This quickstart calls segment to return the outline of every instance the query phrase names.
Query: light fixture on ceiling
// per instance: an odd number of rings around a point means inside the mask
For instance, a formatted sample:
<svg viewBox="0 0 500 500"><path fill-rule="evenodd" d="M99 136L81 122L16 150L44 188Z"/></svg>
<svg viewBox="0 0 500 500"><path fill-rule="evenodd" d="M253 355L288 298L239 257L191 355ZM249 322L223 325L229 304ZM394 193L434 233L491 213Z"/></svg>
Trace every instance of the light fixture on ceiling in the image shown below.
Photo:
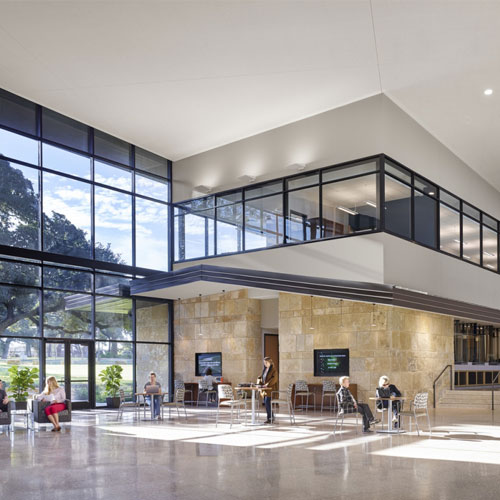
<svg viewBox="0 0 500 500"><path fill-rule="evenodd" d="M310 299L310 325L309 330L314 330L313 321L313 307L312 309L313 303L313 297L311 294Z"/></svg>
<svg viewBox="0 0 500 500"><path fill-rule="evenodd" d="M489 264L488 264L485 266L492 269L496 269L495 268L493 265Z"/></svg>
<svg viewBox="0 0 500 500"><path fill-rule="evenodd" d="M371 201L365 201L366 205L368 205L374 208L378 208L377 207L376 203L375 203Z"/></svg>
<svg viewBox="0 0 500 500"><path fill-rule="evenodd" d="M337 209L345 212L351 215L358 215L358 212L357 212L353 210L342 206L338 206Z"/></svg>
<svg viewBox="0 0 500 500"><path fill-rule="evenodd" d="M471 257L467 255L464 254L463 257L464 258L468 260L471 260Z"/></svg>
<svg viewBox="0 0 500 500"><path fill-rule="evenodd" d="M495 257L495 254L489 253L491 252L484 251L483 253L486 255L491 257Z"/></svg>
<svg viewBox="0 0 500 500"><path fill-rule="evenodd" d="M489 96L493 94L493 90L490 88L488 88L484 90L484 95Z"/></svg>
<svg viewBox="0 0 500 500"><path fill-rule="evenodd" d="M453 241L459 244L460 244L460 240L456 239L453 240ZM465 242L464 243L465 245Z"/></svg>
<svg viewBox="0 0 500 500"><path fill-rule="evenodd" d="M436 195L435 194L435 192L434 191L430 191L428 194L432 196Z"/></svg>
<svg viewBox="0 0 500 500"><path fill-rule="evenodd" d="M256 181L256 176L248 175L245 174L238 177L237 180L245 184L250 184Z"/></svg>
<svg viewBox="0 0 500 500"><path fill-rule="evenodd" d="M300 171L304 171L306 168L306 164L302 163L294 163L287 166L286 169L291 170Z"/></svg>
<svg viewBox="0 0 500 500"><path fill-rule="evenodd" d="M209 194L212 192L213 188L205 185L199 185L194 187L193 186L193 190L199 193L204 194Z"/></svg>

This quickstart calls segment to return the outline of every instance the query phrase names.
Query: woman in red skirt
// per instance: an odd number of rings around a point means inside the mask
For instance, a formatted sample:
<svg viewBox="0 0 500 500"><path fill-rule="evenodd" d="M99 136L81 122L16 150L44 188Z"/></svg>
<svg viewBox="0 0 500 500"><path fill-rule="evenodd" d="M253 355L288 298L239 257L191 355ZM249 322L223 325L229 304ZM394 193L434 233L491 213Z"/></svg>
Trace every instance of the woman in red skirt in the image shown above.
<svg viewBox="0 0 500 500"><path fill-rule="evenodd" d="M49 420L53 425L52 432L57 432L61 430L59 423L58 413L66 409L66 402L65 404L66 397L65 390L59 386L54 376L47 377L46 385L43 392L35 398L39 400L52 402L44 410Z"/></svg>

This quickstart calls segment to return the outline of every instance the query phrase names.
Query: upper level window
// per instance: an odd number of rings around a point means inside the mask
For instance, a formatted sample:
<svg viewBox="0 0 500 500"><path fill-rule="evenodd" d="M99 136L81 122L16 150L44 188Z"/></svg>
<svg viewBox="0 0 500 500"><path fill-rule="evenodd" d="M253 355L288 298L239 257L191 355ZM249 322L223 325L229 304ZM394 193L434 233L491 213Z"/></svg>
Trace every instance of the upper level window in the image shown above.
<svg viewBox="0 0 500 500"><path fill-rule="evenodd" d="M11 158L17 160L35 165L38 165L39 161L39 157L38 148L39 142L21 135L13 133L3 129L0 129L0 160L2 156Z"/></svg>
<svg viewBox="0 0 500 500"><path fill-rule="evenodd" d="M0 88L0 125L1 125L33 135L37 135L36 116L36 106L35 104L20 97L4 90Z"/></svg>
<svg viewBox="0 0 500 500"><path fill-rule="evenodd" d="M96 160L94 163L94 180L99 183L131 192L132 186L132 171L129 169L112 165L102 162Z"/></svg>
<svg viewBox="0 0 500 500"><path fill-rule="evenodd" d="M90 179L90 158L82 155L73 153L67 150L63 149L44 143L42 147L42 152L43 166L46 168L59 171L86 179Z"/></svg>
<svg viewBox="0 0 500 500"><path fill-rule="evenodd" d="M42 137L47 140L85 152L89 152L89 127L72 119L48 109L43 108L42 115Z"/></svg>
<svg viewBox="0 0 500 500"><path fill-rule="evenodd" d="M94 152L97 156L129 166L131 165L131 145L122 140L100 131L96 130L94 132Z"/></svg>

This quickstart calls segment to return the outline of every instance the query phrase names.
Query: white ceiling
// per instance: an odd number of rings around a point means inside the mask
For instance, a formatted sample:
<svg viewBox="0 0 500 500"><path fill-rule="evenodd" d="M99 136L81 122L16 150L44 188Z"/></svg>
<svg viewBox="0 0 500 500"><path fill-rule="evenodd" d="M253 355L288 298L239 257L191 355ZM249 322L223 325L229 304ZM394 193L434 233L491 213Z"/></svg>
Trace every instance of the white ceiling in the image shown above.
<svg viewBox="0 0 500 500"><path fill-rule="evenodd" d="M392 99L486 179L500 190L500 169L496 168L500 152L500 63L500 1L362 0L166 1L18 1L0 0L0 86L82 121L175 160L382 92ZM493 96L484 97L483 89L493 87Z"/></svg>

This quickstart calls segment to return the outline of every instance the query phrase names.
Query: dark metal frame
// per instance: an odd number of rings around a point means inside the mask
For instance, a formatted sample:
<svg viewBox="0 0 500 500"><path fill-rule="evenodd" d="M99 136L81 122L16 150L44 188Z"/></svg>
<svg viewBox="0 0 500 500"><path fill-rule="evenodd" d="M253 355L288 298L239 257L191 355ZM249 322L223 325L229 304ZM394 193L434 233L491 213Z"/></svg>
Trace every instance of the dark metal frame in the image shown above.
<svg viewBox="0 0 500 500"><path fill-rule="evenodd" d="M414 172L404 165L385 154L379 154L347 162L336 164L302 173L258 183L250 187L255 188L282 181L283 211L283 227L284 231L283 240L281 244L229 253L218 254L216 246L217 240L216 223L213 237L215 237L214 254L190 259L180 259L174 262L193 262L229 255L262 251L294 245L300 245L315 242L381 232L385 232L447 256L456 258L496 274L500 274L500 224L497 219L469 203L466 204L479 212L479 220L464 213L463 207L465 202L434 182L421 175ZM332 237L324 237L324 229L321 224L321 238L307 241L288 241L287 235L288 209L288 194L299 190L318 187L319 207L320 218L322 215L322 186L327 184L375 174L377 177L377 206L378 224L376 229L344 235L336 235ZM385 217L385 176L393 177L386 170L385 165L387 161L407 172L410 178L410 183L398 179L398 181L409 187L411 195L410 206L410 238L387 229ZM435 200L435 247L415 240L415 191ZM442 250L440 246L440 209L441 205L458 212L460 219L460 255L454 255ZM479 264L464 258L463 245L463 221L464 215L479 223L479 234L480 260ZM484 215L496 222L496 229L487 224L488 228L497 233L497 269L492 269L484 265L483 236ZM347 167L367 163L372 161L377 161L377 167L372 173L364 173L330 181L323 182L323 173L333 168L341 169ZM250 186L246 186L195 199L200 200L212 197L218 197L242 191L242 200L237 202L242 204L243 218L241 230L245 234L245 190ZM289 181L305 175L319 175L319 181L310 185L291 189L287 189ZM437 191L434 195L429 195L417 187L415 183L415 177L434 186ZM445 192L455 197L460 203L459 209L449 205L446 201L441 200L440 192ZM172 204L186 213L195 213L186 208L184 204L191 203L194 199ZM250 198L252 200L261 199L281 194L278 192Z"/></svg>
<svg viewBox="0 0 500 500"><path fill-rule="evenodd" d="M158 270L136 267L136 243L135 239L136 219L136 197L163 205L168 207L168 250L167 271L172 269L174 251L173 212L171 207L172 193L172 162L166 159L167 177L137 168L135 164L135 145L128 145L131 157L128 165L96 155L94 149L94 128L86 125L88 133L88 152L43 137L43 107L33 102L35 113L35 134L0 124L0 128L27 138L38 141L38 165L33 164L8 157L1 157L6 161L36 169L38 173L40 192L40 201L38 206L39 224L39 249L23 249L0 244L0 259L15 262L25 259L33 260L32 264L40 267L40 282L36 285L22 285L2 282L0 276L0 285L29 288L38 291L40 307L40 316L38 337L16 336L3 336L8 338L37 341L39 348L39 363L41 370L39 385L41 389L45 375L45 347L48 342L65 343L89 343L92 353L89 359L91 383L89 398L95 407L95 342L130 342L133 347L133 383L136 387L136 344L159 344L169 346L169 383L173 386L173 303L167 300L143 298L148 301L168 304L169 311L168 326L168 342L159 342L137 341L135 319L136 300L132 300L132 324L133 336L132 341L95 339L95 306L91 315L92 339L44 338L43 326L44 296L43 269L45 265L56 266L72 266L83 268L92 273L93 277L92 293L88 293L94 303L96 295L95 290L95 272L117 273L133 277L154 275ZM89 258L84 258L52 253L44 251L43 208L44 187L43 182L43 171L87 184L91 186L91 203L90 207L91 223L91 254ZM95 260L95 210L94 203L96 186L120 192L131 196L132 210L132 265L124 265ZM84 179L77 176L43 166L43 147L44 143L78 155L89 157L90 179ZM129 191L95 182L94 169L94 160L102 161L113 166L125 168L131 173L131 190ZM142 194L135 194L136 172L168 183L168 201L159 200ZM50 288L51 291L65 291L58 288Z"/></svg>

